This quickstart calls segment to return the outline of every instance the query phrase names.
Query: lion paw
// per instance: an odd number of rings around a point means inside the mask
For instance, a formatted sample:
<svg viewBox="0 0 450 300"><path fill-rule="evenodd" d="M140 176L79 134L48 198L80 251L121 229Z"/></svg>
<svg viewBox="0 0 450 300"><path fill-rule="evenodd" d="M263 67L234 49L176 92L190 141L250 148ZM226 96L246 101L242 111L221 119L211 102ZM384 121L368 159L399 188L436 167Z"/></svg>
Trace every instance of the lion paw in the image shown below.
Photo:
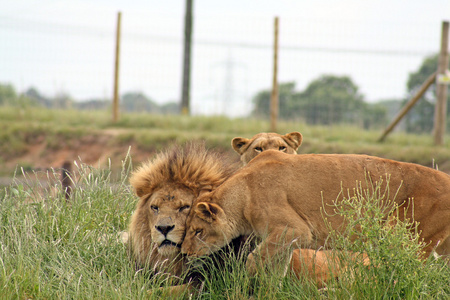
<svg viewBox="0 0 450 300"><path fill-rule="evenodd" d="M255 258L255 255L252 253L250 253L247 258L246 265L246 269L250 276L254 276L257 272L257 266Z"/></svg>

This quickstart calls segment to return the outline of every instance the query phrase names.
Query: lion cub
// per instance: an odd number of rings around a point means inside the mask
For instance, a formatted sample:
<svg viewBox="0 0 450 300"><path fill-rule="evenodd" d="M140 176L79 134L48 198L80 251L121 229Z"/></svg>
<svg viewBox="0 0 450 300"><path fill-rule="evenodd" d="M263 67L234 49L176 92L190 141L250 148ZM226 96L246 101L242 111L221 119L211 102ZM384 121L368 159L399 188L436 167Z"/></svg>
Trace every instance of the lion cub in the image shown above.
<svg viewBox="0 0 450 300"><path fill-rule="evenodd" d="M240 137L233 138L231 143L233 148L241 157L241 162L245 165L256 156L264 151L271 149L272 150L277 150L289 154L296 154L298 149L302 142L302 135L298 132L292 132L284 135L281 135L277 133L259 133L249 139Z"/></svg>

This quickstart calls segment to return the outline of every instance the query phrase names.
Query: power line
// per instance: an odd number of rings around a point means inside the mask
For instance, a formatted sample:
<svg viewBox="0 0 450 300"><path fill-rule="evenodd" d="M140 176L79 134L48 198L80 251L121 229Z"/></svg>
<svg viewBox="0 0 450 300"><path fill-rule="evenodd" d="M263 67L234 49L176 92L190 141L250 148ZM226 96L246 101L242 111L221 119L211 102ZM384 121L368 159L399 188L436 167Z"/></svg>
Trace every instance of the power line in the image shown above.
<svg viewBox="0 0 450 300"><path fill-rule="evenodd" d="M100 36L112 36L113 31L109 29L104 29L80 25L71 25L31 20L21 20L4 16L0 16L0 25L6 25L11 29L15 29L32 32L38 31L41 33L52 33L67 34L68 32L81 35ZM280 47L281 50L290 51L332 53L342 53L364 55L393 56L423 57L432 54L430 51L420 50L409 50L379 49L375 50L371 49L346 48L332 47L320 47L301 45L286 45ZM259 49L271 50L272 46L271 44L260 43L230 42L207 39L194 39L194 44L198 45L234 48ZM127 32L124 36L125 39L144 41L156 41L170 43L180 43L182 40L182 36L157 35L133 32Z"/></svg>
<svg viewBox="0 0 450 300"><path fill-rule="evenodd" d="M104 29L81 25L72 25L50 22L30 20L17 19L4 16L0 16L0 25L2 25L2 29L26 31L29 32L34 32L56 34L68 34L66 33L79 34L88 36L98 36L113 35L114 33L112 29L106 28Z"/></svg>
<svg viewBox="0 0 450 300"><path fill-rule="evenodd" d="M347 48L318 47L287 45L289 46L280 46L280 49L290 51L318 52L335 53L363 54L372 55L397 56L415 56L422 57L431 53L427 51L415 51L393 50L378 50ZM209 40L197 40L195 43L198 45L207 45L224 47L245 48L262 49L266 49L270 50L273 46L268 44L249 43L229 42L225 42Z"/></svg>

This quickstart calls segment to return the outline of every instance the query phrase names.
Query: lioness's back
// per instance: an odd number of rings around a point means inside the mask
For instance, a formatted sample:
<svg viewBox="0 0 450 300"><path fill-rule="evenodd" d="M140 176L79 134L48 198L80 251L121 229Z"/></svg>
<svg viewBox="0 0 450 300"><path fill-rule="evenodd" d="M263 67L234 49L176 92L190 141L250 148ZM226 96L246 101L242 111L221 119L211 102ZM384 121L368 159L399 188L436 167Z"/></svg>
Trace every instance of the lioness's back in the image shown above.
<svg viewBox="0 0 450 300"><path fill-rule="evenodd" d="M419 231L424 239L436 243L443 242L450 234L450 176L442 172L416 164L395 161L366 155L338 154L316 154L288 155L275 151L267 151L258 156L236 175L243 176L250 190L252 204L255 210L270 212L276 210L286 212L288 206L292 209L310 224L310 227L320 231L325 230L323 221L322 208L332 204L337 199L344 195L353 195L353 191L358 184L363 188L367 188L381 182L381 191L387 191L386 199L393 200L400 205L404 204L407 218L414 214L414 220L419 222ZM331 217L329 221L337 225L342 221L338 218ZM406 205L412 198L415 205Z"/></svg>
<svg viewBox="0 0 450 300"><path fill-rule="evenodd" d="M272 179L277 183L281 178L288 190L297 190L298 185L301 185L303 191L311 188L315 190L319 188L324 192L341 189L341 187L353 189L356 185L356 181L364 183L374 183L382 179L386 185L388 182L393 194L397 192L397 188L402 187L397 197L416 197L425 193L429 196L435 194L441 195L446 191L450 194L450 176L442 172L417 164L395 161L367 155L341 154L303 154L294 156L274 151L268 151L261 154L248 164L247 169L251 177L250 182L256 183L262 180Z"/></svg>
<svg viewBox="0 0 450 300"><path fill-rule="evenodd" d="M290 176L296 181L300 179L317 182L317 178L325 178L327 183L330 180L334 180L344 181L348 178L352 178L353 184L355 180L378 179L387 175L391 175L391 181L398 182L408 180L405 184L409 186L413 186L420 183L421 187L436 184L440 184L446 186L450 185L450 175L425 166L412 163L402 162L367 155L347 154L302 154L293 156L284 154L277 151L266 151L249 163L247 167L250 173L255 174L255 176L270 176L283 175L283 179ZM371 178L366 177L368 172ZM259 172L253 172L256 168Z"/></svg>

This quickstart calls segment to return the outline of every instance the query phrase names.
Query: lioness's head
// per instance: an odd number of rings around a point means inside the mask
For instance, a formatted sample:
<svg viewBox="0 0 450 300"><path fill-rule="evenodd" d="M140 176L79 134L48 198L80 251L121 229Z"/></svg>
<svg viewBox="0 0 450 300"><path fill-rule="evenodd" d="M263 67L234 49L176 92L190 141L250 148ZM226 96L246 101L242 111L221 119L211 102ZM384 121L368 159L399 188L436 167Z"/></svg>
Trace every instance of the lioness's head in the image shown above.
<svg viewBox="0 0 450 300"><path fill-rule="evenodd" d="M207 202L198 202L189 215L186 224L186 235L181 248L181 252L190 256L199 256L208 255L217 251L225 246L234 238L231 234L231 229L226 221L225 214L222 208L215 204Z"/></svg>
<svg viewBox="0 0 450 300"><path fill-rule="evenodd" d="M241 156L241 160L244 165L248 163L249 161L262 152L270 149L272 150L276 150L290 154L296 154L298 149L302 142L302 135L298 132L294 132L283 135L276 133L261 133L257 134L250 139L239 137L234 138L231 143L234 150Z"/></svg>
<svg viewBox="0 0 450 300"><path fill-rule="evenodd" d="M237 166L223 155L213 151L207 151L203 143L189 143L183 147L175 146L168 150L160 153L153 159L139 167L132 175L130 182L139 198L135 211L132 216L129 228L131 251L138 265L154 265L164 260L171 260L179 254L182 241L185 235L185 223L193 201L203 193L210 191L217 187L235 171Z"/></svg>

